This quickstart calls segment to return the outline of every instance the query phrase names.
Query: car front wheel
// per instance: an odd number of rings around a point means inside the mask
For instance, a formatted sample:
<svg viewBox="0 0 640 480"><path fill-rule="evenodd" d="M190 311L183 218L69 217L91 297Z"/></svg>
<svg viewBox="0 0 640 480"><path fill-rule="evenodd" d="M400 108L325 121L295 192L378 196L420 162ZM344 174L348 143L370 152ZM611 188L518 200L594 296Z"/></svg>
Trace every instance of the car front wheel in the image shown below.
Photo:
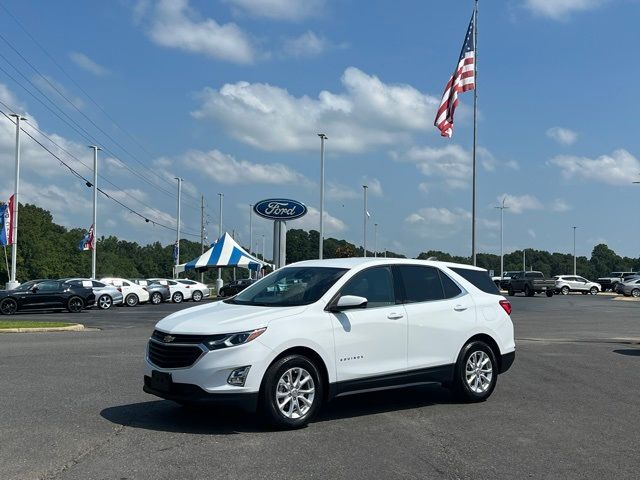
<svg viewBox="0 0 640 480"><path fill-rule="evenodd" d="M0 302L0 312L4 315L12 315L16 313L18 309L18 307L17 303L14 299L10 298L6 298Z"/></svg>
<svg viewBox="0 0 640 480"><path fill-rule="evenodd" d="M596 287L591 287L590 291L588 292L592 295L594 295L598 294L598 288Z"/></svg>
<svg viewBox="0 0 640 480"><path fill-rule="evenodd" d="M184 298L182 293L180 292L176 292L175 294L174 292L172 299L174 303L180 303L182 302Z"/></svg>
<svg viewBox="0 0 640 480"><path fill-rule="evenodd" d="M290 355L280 359L270 366L265 374L261 393L260 406L264 418L269 424L282 429L292 429L305 427L317 413L321 405L323 397L323 386L320 374L315 364L306 357L299 355Z"/></svg>
<svg viewBox="0 0 640 480"><path fill-rule="evenodd" d="M139 301L139 299L137 295L135 294L128 294L125 300L127 306L132 307L137 305Z"/></svg>
<svg viewBox="0 0 640 480"><path fill-rule="evenodd" d="M631 290L631 295L636 298L639 298L640 296L640 289L636 289L638 288Z"/></svg>
<svg viewBox="0 0 640 480"><path fill-rule="evenodd" d="M478 402L486 400L492 393L496 384L498 367L495 356L491 348L485 343L481 341L471 341L462 350L457 363L454 375L453 390L457 397L466 402Z"/></svg>

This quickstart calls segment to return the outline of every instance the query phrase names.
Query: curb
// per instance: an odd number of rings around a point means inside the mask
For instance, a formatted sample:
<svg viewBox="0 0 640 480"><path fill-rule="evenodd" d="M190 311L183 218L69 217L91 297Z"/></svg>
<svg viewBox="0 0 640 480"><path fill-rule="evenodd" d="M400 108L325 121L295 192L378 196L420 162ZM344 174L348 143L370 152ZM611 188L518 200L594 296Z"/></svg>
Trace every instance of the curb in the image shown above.
<svg viewBox="0 0 640 480"><path fill-rule="evenodd" d="M80 324L73 324L68 326L62 327L44 327L24 328L20 328L0 329L0 334L5 333L39 333L54 332L77 331L84 331L85 329L84 325Z"/></svg>
<svg viewBox="0 0 640 480"><path fill-rule="evenodd" d="M639 302L640 300L640 298L628 297L621 296L623 297L618 297L611 299L614 301L620 301L635 302Z"/></svg>

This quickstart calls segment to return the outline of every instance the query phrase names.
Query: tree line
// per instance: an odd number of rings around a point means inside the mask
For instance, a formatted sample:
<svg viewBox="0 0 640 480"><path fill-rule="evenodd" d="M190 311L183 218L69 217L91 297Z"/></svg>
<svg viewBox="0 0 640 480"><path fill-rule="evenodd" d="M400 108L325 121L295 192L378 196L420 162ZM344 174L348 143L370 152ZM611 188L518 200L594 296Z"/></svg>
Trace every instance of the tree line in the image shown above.
<svg viewBox="0 0 640 480"><path fill-rule="evenodd" d="M32 279L43 278L86 277L91 274L91 254L87 251L78 251L77 246L87 230L78 228L68 229L53 222L51 213L33 204L20 205L19 245L17 259L17 280L21 282ZM173 244L163 245L159 242L144 245L119 239L114 236L101 236L97 242L97 261L98 277L113 276L133 278L171 277L173 260ZM621 257L603 243L594 247L590 258L583 256L577 258L577 274L593 279L607 275L611 271L640 271L640 258ZM573 256L569 254L526 249L526 268L541 271L546 275L571 274L573 270ZM319 233L315 230L290 229L287 233L287 263L318 258ZM341 258L363 256L363 248L342 239L326 238L323 245L323 258ZM418 260L434 257L439 260L470 264L470 257L454 256L442 251L428 250L418 254ZM201 255L201 243L181 239L181 261L187 261ZM477 265L500 274L500 255L481 253L477 255ZM523 269L523 253L521 249L505 255L504 260L505 271ZM0 262L0 284L4 284L8 279L6 264L3 258ZM205 282L212 283L218 277L215 269L205 272ZM223 269L223 280L227 283L234 278L234 269ZM377 256L404 258L401 254L390 251L380 251ZM235 278L247 278L247 270L235 269ZM199 278L199 273L191 271L183 275L195 279ZM3 252L10 257L10 246ZM374 256L374 251L367 250L367 256Z"/></svg>

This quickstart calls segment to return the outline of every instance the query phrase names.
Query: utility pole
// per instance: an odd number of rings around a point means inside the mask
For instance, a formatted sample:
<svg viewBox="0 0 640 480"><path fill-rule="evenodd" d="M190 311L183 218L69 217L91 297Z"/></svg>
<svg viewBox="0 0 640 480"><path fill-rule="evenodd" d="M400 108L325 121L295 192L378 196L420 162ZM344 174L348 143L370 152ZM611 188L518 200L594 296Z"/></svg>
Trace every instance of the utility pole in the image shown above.
<svg viewBox="0 0 640 480"><path fill-rule="evenodd" d="M369 214L367 208L367 192L368 186L363 184L364 200L364 213L363 215L364 219L363 226L363 256L367 258L367 222Z"/></svg>
<svg viewBox="0 0 640 480"><path fill-rule="evenodd" d="M526 249L523 248L523 271L527 272L526 271Z"/></svg>
<svg viewBox="0 0 640 480"><path fill-rule="evenodd" d="M577 227L573 225L573 258L573 273L574 277L577 273L575 272L577 271L576 264L576 231Z"/></svg>
<svg viewBox="0 0 640 480"><path fill-rule="evenodd" d="M378 257L377 256L377 237L378 223L374 223L374 258Z"/></svg>
<svg viewBox="0 0 640 480"><path fill-rule="evenodd" d="M205 253L204 252L205 233L204 214L205 203L204 199L204 195L201 195L201 254ZM200 272L200 282L204 284L204 272Z"/></svg>
<svg viewBox="0 0 640 480"><path fill-rule="evenodd" d="M328 138L323 132L318 134L321 140L321 155L320 178L320 207L319 212L320 216L319 223L319 259L323 259L323 251L324 229L324 221L323 217L324 213L324 194L325 172L324 149L324 143Z"/></svg>
<svg viewBox="0 0 640 480"><path fill-rule="evenodd" d="M92 257L92 269L91 278L96 280L97 267L96 263L97 251L97 196L98 190L97 186L98 176L98 158L98 152L101 148L92 144L89 148L93 149L93 215L92 219L93 223L93 234Z"/></svg>
<svg viewBox="0 0 640 480"><path fill-rule="evenodd" d="M223 234L223 201L224 193L218 193L219 197L219 229L218 242ZM218 268L218 277L216 281L216 293L217 295L223 285L222 276L222 272L221 268Z"/></svg>
<svg viewBox="0 0 640 480"><path fill-rule="evenodd" d="M265 260L265 251L266 253L265 244L266 246L265 240L265 236L266 235L262 234L262 257L263 263Z"/></svg>
<svg viewBox="0 0 640 480"><path fill-rule="evenodd" d="M501 278L504 278L504 252L503 248L504 232L504 210L510 208L505 205L506 197L505 195L500 206L495 207L496 209L500 209L501 219L501 225L500 230L501 228L500 251L500 266Z"/></svg>
<svg viewBox="0 0 640 480"><path fill-rule="evenodd" d="M253 238L253 229L252 225L253 209L253 204L250 204L249 207L249 252L247 252L251 255L252 246ZM249 278L252 278L252 273L250 269L249 274ZM257 275L257 270L256 272L256 277Z"/></svg>
<svg viewBox="0 0 640 480"><path fill-rule="evenodd" d="M181 199L182 183L183 179L179 177L174 177L178 182L178 188L177 211L176 239L176 252L175 259L174 278L177 278L178 274L177 271L177 267L180 261L180 237L181 215Z"/></svg>
<svg viewBox="0 0 640 480"><path fill-rule="evenodd" d="M16 114L11 114L16 120L15 162L15 169L14 192L12 219L13 224L11 234L12 238L11 247L11 269L9 281L7 287L8 289L12 289L18 286L16 279L17 249L18 225L19 193L20 163L20 151L21 147L20 134L21 129L20 124L21 121L26 121L26 118Z"/></svg>

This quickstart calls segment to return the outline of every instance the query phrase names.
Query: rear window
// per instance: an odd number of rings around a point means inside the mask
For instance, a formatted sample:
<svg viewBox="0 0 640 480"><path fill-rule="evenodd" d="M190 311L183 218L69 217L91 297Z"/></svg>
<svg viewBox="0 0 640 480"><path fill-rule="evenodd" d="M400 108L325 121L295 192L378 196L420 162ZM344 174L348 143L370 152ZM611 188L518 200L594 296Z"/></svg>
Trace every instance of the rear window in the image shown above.
<svg viewBox="0 0 640 480"><path fill-rule="evenodd" d="M544 275L540 272L528 272L525 274L527 278L544 278Z"/></svg>
<svg viewBox="0 0 640 480"><path fill-rule="evenodd" d="M462 268L450 268L453 271L471 283L477 288L486 293L497 295L501 294L486 270L474 270Z"/></svg>

